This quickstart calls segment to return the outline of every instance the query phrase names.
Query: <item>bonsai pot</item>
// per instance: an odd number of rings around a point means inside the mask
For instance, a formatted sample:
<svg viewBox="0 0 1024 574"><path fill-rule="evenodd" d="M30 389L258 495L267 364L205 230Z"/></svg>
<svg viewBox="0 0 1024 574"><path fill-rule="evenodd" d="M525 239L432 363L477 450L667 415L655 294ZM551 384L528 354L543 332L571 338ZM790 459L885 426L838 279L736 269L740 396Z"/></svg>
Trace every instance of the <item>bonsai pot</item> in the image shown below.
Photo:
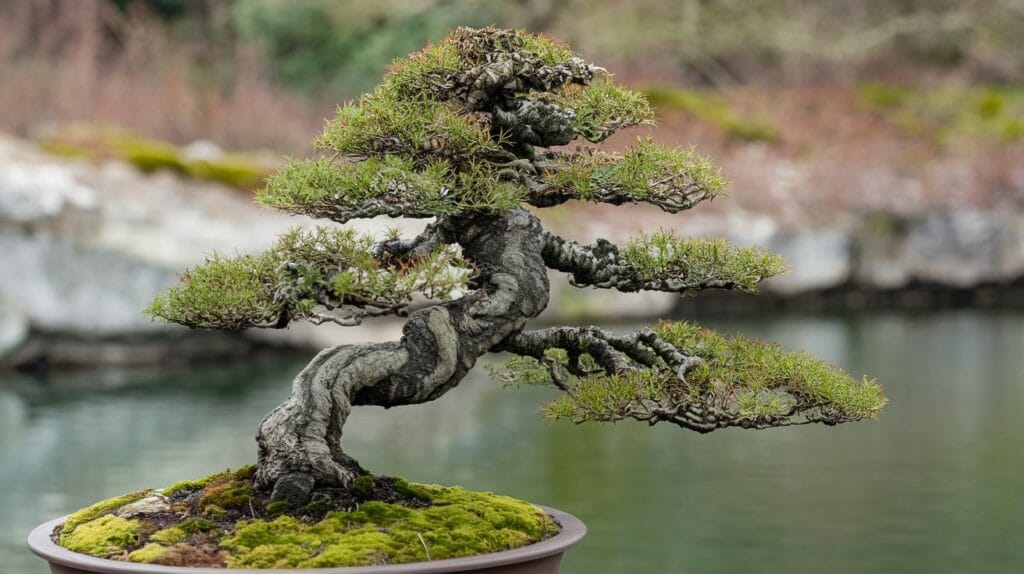
<svg viewBox="0 0 1024 574"><path fill-rule="evenodd" d="M586 533L586 527L578 518L555 509L539 506L561 526L560 532L551 538L520 548L475 556L396 565L305 569L263 569L199 568L143 564L98 558L70 551L54 543L51 538L53 531L62 524L66 517L53 520L36 527L28 537L28 547L37 555L48 561L52 574L293 574L305 572L320 574L431 574L450 573L511 574L557 574L563 553L579 542Z"/></svg>

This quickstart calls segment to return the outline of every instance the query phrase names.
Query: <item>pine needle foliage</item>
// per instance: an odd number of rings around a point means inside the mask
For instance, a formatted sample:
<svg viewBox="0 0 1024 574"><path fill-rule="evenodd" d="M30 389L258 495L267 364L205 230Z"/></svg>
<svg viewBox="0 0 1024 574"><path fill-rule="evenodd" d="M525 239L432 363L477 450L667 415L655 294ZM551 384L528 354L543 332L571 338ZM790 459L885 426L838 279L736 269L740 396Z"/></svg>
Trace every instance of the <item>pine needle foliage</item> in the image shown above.
<svg viewBox="0 0 1024 574"><path fill-rule="evenodd" d="M555 191L574 195L585 201L649 202L671 212L687 209L701 201L712 199L728 184L720 170L707 158L697 153L693 148L683 149L656 144L649 138L638 138L636 144L620 155L601 152L573 154L558 157L556 167L547 174L546 182Z"/></svg>
<svg viewBox="0 0 1024 574"><path fill-rule="evenodd" d="M686 355L701 359L682 379L670 368L645 368L613 373L600 373L573 377L565 394L543 406L542 413L549 418L570 420L577 423L589 421L610 422L632 418L654 423L665 420L705 432L730 426L755 428L821 422L828 424L874 418L887 402L877 381L853 378L839 368L814 358L805 352L789 352L777 345L738 336L730 338L688 322L663 322L657 329L658 335ZM548 368L531 357L518 357L511 362L493 369L497 378L505 384L552 384Z"/></svg>
<svg viewBox="0 0 1024 574"><path fill-rule="evenodd" d="M379 156L356 162L346 162L323 157L306 160L293 160L282 170L269 179L265 188L256 195L259 203L297 214L310 214L344 222L354 218L382 215L409 217L430 217L472 211L484 212L503 211L513 208L522 201L523 188L510 182L500 181L494 176L490 167L481 163L472 163L458 171L447 160L435 159L418 168L411 159L400 156Z"/></svg>
<svg viewBox="0 0 1024 574"><path fill-rule="evenodd" d="M687 285L736 288L749 292L756 292L758 284L761 280L784 273L787 264L781 256L756 247L740 248L723 239L706 240L681 237L672 231L660 231L648 235L644 234L630 240L622 251L624 261L636 270L642 279L649 282L680 282Z"/></svg>
<svg viewBox="0 0 1024 574"><path fill-rule="evenodd" d="M776 344L750 339L739 335L728 337L686 321L666 321L659 325L658 332L666 341L687 353L702 357L705 361L687 374L686 379L692 394L711 390L720 394L741 391L736 399L740 402L742 416L752 415L773 405L775 398L768 396L768 402L763 401L766 391L782 391L795 395L798 399L836 409L857 420L874 417L887 402L877 382L866 378L854 379L837 367L815 358L805 352L788 352ZM783 409L772 411L773 415L783 414Z"/></svg>
<svg viewBox="0 0 1024 574"><path fill-rule="evenodd" d="M275 245L262 254L230 257L215 253L204 264L185 272L181 277L181 284L158 296L147 310L151 316L192 327L231 329L265 326L280 326L296 319L320 319L358 322L361 317L381 309L390 310L405 306L416 292L429 298L444 299L466 285L470 275L467 263L459 258L453 248L437 250L428 257L396 266L381 265L373 250L376 241L371 236L359 236L353 230L318 228L309 232L294 230L281 236Z"/></svg>
<svg viewBox="0 0 1024 574"><path fill-rule="evenodd" d="M580 56L566 43L538 33L531 33L525 30L518 30L517 33L524 51L540 59L549 66L557 65Z"/></svg>
<svg viewBox="0 0 1024 574"><path fill-rule="evenodd" d="M464 159L481 156L498 149L498 144L492 140L486 123L476 123L473 116L462 114L452 104L424 99L401 99L389 97L389 91L381 90L362 98L356 103L347 104L339 108L335 118L327 122L324 132L314 143L318 148L332 150L346 155L361 156L394 154L420 161L437 157Z"/></svg>
<svg viewBox="0 0 1024 574"><path fill-rule="evenodd" d="M643 94L614 83L610 78L594 82L587 86L569 85L564 88L555 96L554 101L564 107L574 110L573 129L583 138L594 143L602 141L620 129L631 126L654 124L655 113Z"/></svg>

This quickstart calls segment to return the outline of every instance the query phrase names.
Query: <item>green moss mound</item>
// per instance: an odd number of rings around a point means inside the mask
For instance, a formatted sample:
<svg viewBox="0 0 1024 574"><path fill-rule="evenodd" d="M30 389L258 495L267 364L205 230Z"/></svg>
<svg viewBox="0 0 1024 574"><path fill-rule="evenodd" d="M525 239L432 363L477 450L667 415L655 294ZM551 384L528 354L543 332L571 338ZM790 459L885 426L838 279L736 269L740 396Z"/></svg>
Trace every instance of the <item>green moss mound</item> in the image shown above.
<svg viewBox="0 0 1024 574"><path fill-rule="evenodd" d="M41 142L43 149L58 155L96 161L114 158L124 160L144 172L168 170L199 181L214 181L245 191L256 189L278 166L276 161L269 162L264 158L255 155L236 153L224 153L215 158L207 159L192 157L185 150L167 142L146 138L121 129L89 124L74 124L64 127Z"/></svg>
<svg viewBox="0 0 1024 574"><path fill-rule="evenodd" d="M331 490L317 491L310 503L298 509L281 502L272 503L253 489L253 466L178 483L163 490L134 493L104 501L73 514L56 537L60 545L72 551L112 559L151 564L245 568L308 568L393 564L470 556L527 546L556 534L559 528L543 511L524 501L490 493L469 491L462 488L410 483L401 478L362 476L349 491ZM116 515L123 506L162 493L166 498L166 509L124 518Z"/></svg>

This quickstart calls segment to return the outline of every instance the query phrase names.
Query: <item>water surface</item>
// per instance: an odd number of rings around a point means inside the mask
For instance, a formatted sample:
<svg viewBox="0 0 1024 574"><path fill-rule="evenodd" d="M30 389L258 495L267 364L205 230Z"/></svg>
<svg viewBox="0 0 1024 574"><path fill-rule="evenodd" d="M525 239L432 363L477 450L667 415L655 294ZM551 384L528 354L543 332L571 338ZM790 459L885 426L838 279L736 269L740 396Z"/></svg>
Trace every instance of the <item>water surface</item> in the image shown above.
<svg viewBox="0 0 1024 574"><path fill-rule="evenodd" d="M591 534L565 558L565 574L788 572L933 572L1012 573L1024 571L1024 313L967 311L935 314L707 321L721 330L774 339L793 349L806 349L855 373L878 377L892 402L878 422L759 431L725 430L702 436L673 427L627 423L579 426L543 421L533 411L553 393L543 389L502 390L479 369L459 388L433 404L392 409L357 408L346 428L346 448L374 472L506 493L570 511L587 522ZM159 486L252 462L254 428L265 412L286 397L291 377L304 363L270 358L201 369L141 373L90 373L39 381L0 376L0 563L8 574L44 574L46 566L23 548L24 535L36 524L103 498L144 487Z"/></svg>

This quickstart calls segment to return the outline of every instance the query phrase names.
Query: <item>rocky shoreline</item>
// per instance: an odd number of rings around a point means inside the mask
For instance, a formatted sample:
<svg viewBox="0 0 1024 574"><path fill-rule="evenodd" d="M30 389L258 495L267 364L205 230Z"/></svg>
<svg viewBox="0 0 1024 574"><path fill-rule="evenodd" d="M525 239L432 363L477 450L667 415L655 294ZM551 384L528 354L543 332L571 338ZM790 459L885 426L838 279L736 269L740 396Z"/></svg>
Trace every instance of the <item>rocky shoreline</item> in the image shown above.
<svg viewBox="0 0 1024 574"><path fill-rule="evenodd" d="M179 271L201 261L204 253L261 250L287 228L313 224L311 220L283 215L254 205L250 196L219 184L190 181L170 173L143 174L124 163L113 161L99 165L51 156L29 143L0 136L0 331L0 366L114 364L136 364L246 354L256 347L315 347L355 340L384 339L399 336L401 322L368 322L362 329L295 329L247 334L198 333L154 323L140 313L156 293L174 282ZM1024 206L996 208L932 209L913 213L877 212L855 215L823 225L794 225L774 216L749 213L739 206L694 212L671 222L688 235L723 236L742 245L756 244L778 252L790 261L790 274L763 282L760 297L717 293L689 299L662 293L622 294L609 291L572 289L563 278L553 277L552 303L541 319L564 322L654 318L669 316L785 309L845 309L979 305L1024 306ZM616 241L635 231L596 206L569 219L553 209L546 221L552 228L584 242L600 236ZM385 219L365 222L367 231L397 226L410 235L424 222ZM663 214L638 209L629 216L653 230L671 223Z"/></svg>

